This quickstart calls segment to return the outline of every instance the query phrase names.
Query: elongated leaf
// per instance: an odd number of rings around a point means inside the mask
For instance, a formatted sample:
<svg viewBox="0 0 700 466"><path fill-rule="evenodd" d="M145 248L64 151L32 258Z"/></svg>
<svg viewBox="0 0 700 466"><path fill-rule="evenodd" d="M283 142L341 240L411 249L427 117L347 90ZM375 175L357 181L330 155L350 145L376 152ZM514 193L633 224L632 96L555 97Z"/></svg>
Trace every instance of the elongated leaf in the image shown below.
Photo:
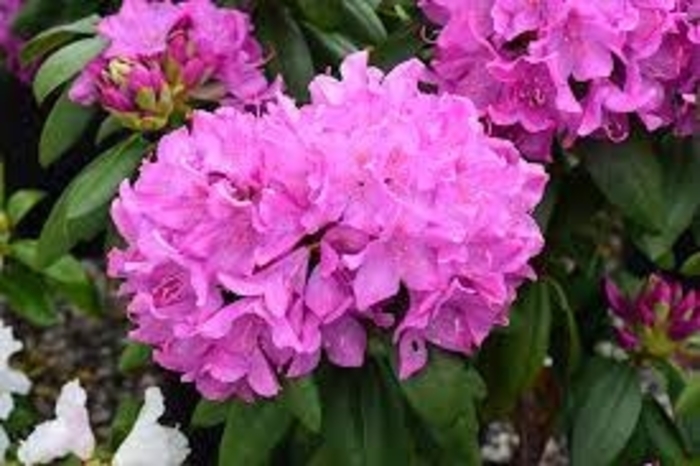
<svg viewBox="0 0 700 466"><path fill-rule="evenodd" d="M335 30L343 21L343 13L342 8L343 4L343 0L295 0L296 5L298 6L302 13L308 20L312 24L327 31Z"/></svg>
<svg viewBox="0 0 700 466"><path fill-rule="evenodd" d="M555 346L551 350L553 354L560 349L560 357L554 361L555 365L560 366L565 363L565 374L572 375L577 370L582 358L582 350L580 336L577 322L572 308L562 286L557 282L549 278L547 281L551 287L555 312L553 316L552 333L551 337L553 341L552 345ZM561 342L561 346L557 347L556 342Z"/></svg>
<svg viewBox="0 0 700 466"><path fill-rule="evenodd" d="M260 8L258 32L264 45L272 50L272 59L269 67L273 73L281 73L291 94L302 100L308 97L308 85L315 73L308 45L300 28L286 7L279 5L274 2L267 2L262 4Z"/></svg>
<svg viewBox="0 0 700 466"><path fill-rule="evenodd" d="M45 327L50 326L58 322L58 316L54 308L47 289L40 276L17 264L6 267L0 275L0 296L7 300L11 310L34 325Z"/></svg>
<svg viewBox="0 0 700 466"><path fill-rule="evenodd" d="M645 398L644 404L641 418L647 433L649 439L654 448L654 457L660 459L662 464L675 465L688 464L688 459L684 450L682 440L676 427L660 405L653 398Z"/></svg>
<svg viewBox="0 0 700 466"><path fill-rule="evenodd" d="M343 0L343 10L344 16L343 31L363 41L367 44L379 44L386 40L388 35L383 23L369 3L365 0Z"/></svg>
<svg viewBox="0 0 700 466"><path fill-rule="evenodd" d="M43 167L47 167L57 160L76 143L80 140L96 112L94 107L84 107L71 102L68 96L68 89L62 93L51 111L42 130L39 146L39 161Z"/></svg>
<svg viewBox="0 0 700 466"><path fill-rule="evenodd" d="M109 115L101 123L96 135L95 139L95 143L99 145L106 141L109 138L124 130L124 128L119 120L113 115Z"/></svg>
<svg viewBox="0 0 700 466"><path fill-rule="evenodd" d="M37 190L20 190L13 194L8 201L6 209L9 217L13 225L19 224L26 215L39 203L46 197L45 193Z"/></svg>
<svg viewBox="0 0 700 466"><path fill-rule="evenodd" d="M335 371L325 387L324 412L324 427L323 431L326 451L326 460L335 465L342 466L376 466L408 464L411 457L409 434L407 430L399 391L393 391L391 386L384 383L381 373L375 362L371 360L361 370L354 373Z"/></svg>
<svg viewBox="0 0 700 466"><path fill-rule="evenodd" d="M479 355L479 369L485 380L488 388L488 395L485 408L487 418L502 416L509 413L514 407L517 400L532 384L543 366L549 345L552 322L551 286L546 280L531 284L520 292L519 298L510 314L511 322L505 332L492 334L485 344ZM512 362L518 360L518 365Z"/></svg>
<svg viewBox="0 0 700 466"><path fill-rule="evenodd" d="M478 439L478 425L476 405L486 394L486 388L478 373L461 359L433 350L429 363L420 374L402 382L401 386L406 398L416 414L425 422L431 435L444 451L446 457L451 460L445 464L480 464L480 453Z"/></svg>
<svg viewBox="0 0 700 466"><path fill-rule="evenodd" d="M191 425L196 428L206 428L213 427L217 425L225 423L227 419L229 406L229 402L217 402L201 399L197 405L191 419Z"/></svg>
<svg viewBox="0 0 700 466"><path fill-rule="evenodd" d="M230 404L225 428L219 451L219 466L256 466L266 464L271 452L286 433L291 423L291 417L285 407L279 401L262 401L247 406L237 401Z"/></svg>
<svg viewBox="0 0 700 466"><path fill-rule="evenodd" d="M310 430L314 432L319 432L321 427L322 415L320 398L316 384L312 377L303 377L305 378L294 379L289 382L285 388L283 394L284 403L288 410L305 425Z"/></svg>
<svg viewBox="0 0 700 466"><path fill-rule="evenodd" d="M694 455L700 455L700 377L695 376L689 380L676 401L674 410L679 428L680 428L685 444L690 452Z"/></svg>
<svg viewBox="0 0 700 466"><path fill-rule="evenodd" d="M88 38L73 43L59 50L50 56L43 64L38 71L34 81L34 95L38 102L42 103L46 97L77 74L94 58L105 48L105 43L103 39L99 38Z"/></svg>
<svg viewBox="0 0 700 466"><path fill-rule="evenodd" d="M116 450L126 438L132 429L138 417L142 404L132 396L127 394L122 396L111 425L109 435L109 444L112 450Z"/></svg>
<svg viewBox="0 0 700 466"><path fill-rule="evenodd" d="M96 33L96 26L100 19L99 15L92 15L69 24L60 25L49 29L36 36L26 43L21 50L20 58L24 64L28 63L42 56L60 46L68 42L77 36L86 35L91 35Z"/></svg>
<svg viewBox="0 0 700 466"><path fill-rule="evenodd" d="M341 62L346 56L357 51L357 47L350 39L339 33L333 32L327 32L320 29L309 23L304 23L303 26L308 32L311 38L332 62L337 63Z"/></svg>
<svg viewBox="0 0 700 466"><path fill-rule="evenodd" d="M595 375L595 379L580 382L590 387L579 400L579 404L574 421L571 447L572 455L572 466L608 466L623 449L632 435L639 418L642 407L642 397L638 377L634 370L627 366L610 362L603 362L603 371L590 371Z"/></svg>
<svg viewBox="0 0 700 466"><path fill-rule="evenodd" d="M696 277L700 276L700 253L696 253L685 261L685 262L681 268L681 273L687 276Z"/></svg>
<svg viewBox="0 0 700 466"><path fill-rule="evenodd" d="M586 148L585 164L596 184L609 200L621 210L624 215L651 231L663 231L665 215L664 208L662 167L647 141L631 141L616 145L604 143L594 144Z"/></svg>
<svg viewBox="0 0 700 466"><path fill-rule="evenodd" d="M80 310L87 314L96 316L102 314L102 310L97 289L81 263L72 256L64 256L46 268L39 267L37 253L39 244L33 240L21 240L11 244L10 250L13 257L23 264L36 272L44 275L47 279L48 284L72 303Z"/></svg>
<svg viewBox="0 0 700 466"><path fill-rule="evenodd" d="M123 350L119 360L119 371L124 374L129 374L141 369L142 369L150 363L151 359L152 351L150 347L146 345L137 343L128 343L124 350Z"/></svg>
<svg viewBox="0 0 700 466"><path fill-rule="evenodd" d="M149 150L150 144L139 136L134 135L103 153L82 171L66 189L55 205L42 231L38 248L38 265L45 268L66 253L81 240L89 239L104 229L108 212L108 207L121 181L130 177L140 163L144 155Z"/></svg>

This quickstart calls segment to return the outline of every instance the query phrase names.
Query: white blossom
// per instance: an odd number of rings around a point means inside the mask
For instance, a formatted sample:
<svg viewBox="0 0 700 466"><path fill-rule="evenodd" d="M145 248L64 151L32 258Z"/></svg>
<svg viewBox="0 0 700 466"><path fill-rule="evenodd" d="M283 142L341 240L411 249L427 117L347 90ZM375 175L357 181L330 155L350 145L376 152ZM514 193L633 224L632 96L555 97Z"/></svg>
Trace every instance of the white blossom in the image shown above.
<svg viewBox="0 0 700 466"><path fill-rule="evenodd" d="M27 376L21 372L10 367L10 360L13 355L22 350L23 346L22 343L14 338L12 327L7 326L0 319L0 421L5 421L9 418L14 408L13 394L26 395L31 388L31 383ZM6 453L10 445L9 439L2 425L0 425L0 464L4 464Z"/></svg>
<svg viewBox="0 0 700 466"><path fill-rule="evenodd" d="M164 414L165 409L162 392L157 388L149 388L145 394L145 401L132 430L120 447L114 457L112 466L181 466L190 452L187 439L182 433L175 428L166 427L158 423L158 419Z"/></svg>
<svg viewBox="0 0 700 466"><path fill-rule="evenodd" d="M57 401L55 410L56 418L43 423L36 427L27 439L21 443L18 452L18 458L24 465L45 464L72 454L83 460L91 459L95 446L95 439L89 423L89 416L86 406L87 396L77 380L64 385Z"/></svg>

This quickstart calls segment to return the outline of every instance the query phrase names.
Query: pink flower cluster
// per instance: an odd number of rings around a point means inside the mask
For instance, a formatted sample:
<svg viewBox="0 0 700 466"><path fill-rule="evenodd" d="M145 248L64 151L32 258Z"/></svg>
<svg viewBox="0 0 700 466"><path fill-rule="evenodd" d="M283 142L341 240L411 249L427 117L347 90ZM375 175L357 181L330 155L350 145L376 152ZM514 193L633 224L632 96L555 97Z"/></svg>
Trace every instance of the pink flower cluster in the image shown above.
<svg viewBox="0 0 700 466"><path fill-rule="evenodd" d="M580 137L601 136L617 142L628 137L631 116L635 115L649 131L668 126L681 135L688 135L698 130L696 96L700 74L700 3L696 0L494 0L421 0L427 15L444 27L438 37L434 69L443 90L471 97L496 133L514 140L525 154L533 158L548 160L555 137L567 147Z"/></svg>
<svg viewBox="0 0 700 466"><path fill-rule="evenodd" d="M29 72L20 65L19 58L19 53L21 45L21 41L12 32L12 24L18 11L21 6L22 0L0 0L0 61L4 61L6 67L20 78L25 81L29 79Z"/></svg>
<svg viewBox="0 0 700 466"><path fill-rule="evenodd" d="M504 324L518 284L533 274L527 262L542 249L543 239L531 213L543 194L546 177L542 168L524 161L511 143L486 136L472 102L460 96L423 94L418 87L425 68L416 60L405 63L387 75L367 65L367 55L359 52L343 62L341 79L318 76L310 86L312 102L300 108L283 98L260 117L229 108L213 113L196 112L190 125L162 138L153 161L145 162L134 185L124 182L111 214L128 247L110 254L110 274L125 279L122 292L132 297L128 312L136 327L132 337L155 347L155 360L197 385L210 398L272 396L279 392L279 378L305 375L317 366L323 353L332 364L352 368L363 364L369 328L391 330L399 349L401 377L408 377L427 363L427 343L469 355L496 324Z"/></svg>
<svg viewBox="0 0 700 466"><path fill-rule="evenodd" d="M174 5L171 1L125 0L119 12L102 20L97 31L108 43L107 49L87 67L71 89L71 100L86 105L98 103L119 117L124 124L135 129L154 130L162 128L172 119L183 119L196 101L213 101L237 106L256 105L270 96L271 88L262 71L264 62L261 47L251 35L252 27L246 14L236 10L216 7L210 0L188 0Z"/></svg>

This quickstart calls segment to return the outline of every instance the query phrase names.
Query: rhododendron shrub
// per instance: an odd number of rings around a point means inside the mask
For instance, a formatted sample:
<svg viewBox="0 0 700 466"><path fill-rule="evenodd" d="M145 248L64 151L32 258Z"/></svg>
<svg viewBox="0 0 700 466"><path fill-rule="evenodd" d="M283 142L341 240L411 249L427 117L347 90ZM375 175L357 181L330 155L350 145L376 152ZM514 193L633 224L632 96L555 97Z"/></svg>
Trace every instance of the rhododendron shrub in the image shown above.
<svg viewBox="0 0 700 466"><path fill-rule="evenodd" d="M107 289L112 310L130 330L119 366L132 372L149 365L173 376L163 385L169 409L151 389L129 437L112 439L109 449L95 448L80 386L69 384L54 417L33 431L0 411L0 451L9 443L8 459L35 463L77 454L91 464L349 465L546 464L553 451L574 466L696 464L700 459L700 358L700 161L697 100L700 57L700 2L691 0L29 0L0 19L0 38L18 37L0 75L0 153L6 154L8 200L0 193L0 297L17 317L36 326L64 325L73 308L100 315L96 289ZM96 287L78 259L105 269L109 286ZM18 63L38 70L30 83L8 77ZM0 366L0 400L19 396L27 390L4 383ZM42 365L20 353L6 368ZM189 445L178 432L159 423L159 416L191 433ZM66 314L53 311L54 298L72 303ZM12 102L33 100L37 107L23 112ZM24 188L43 186L49 195Z"/></svg>
<svg viewBox="0 0 700 466"><path fill-rule="evenodd" d="M311 103L298 109L286 100L259 118L228 109L215 114L199 113L191 126L163 138L152 161L145 162L134 185L124 184L111 213L129 248L111 253L110 273L127 281L121 291L133 296L128 313L137 325L132 337L156 347L155 360L194 382L206 396L217 398L277 395L279 376L297 377L311 373L324 353L330 362L343 367L361 366L365 360L367 325L390 330L399 348L400 376L406 377L421 369L427 360L426 343L468 355L478 347L494 325L504 325L518 285L533 273L527 262L540 251L543 239L531 214L542 195L546 178L541 167L525 162L510 143L486 136L471 101L460 97L425 94L418 89L424 67L417 61L407 62L385 76L378 69L367 67L367 54L350 55L341 68L341 80L322 75L311 83ZM408 296L398 304L400 290Z"/></svg>

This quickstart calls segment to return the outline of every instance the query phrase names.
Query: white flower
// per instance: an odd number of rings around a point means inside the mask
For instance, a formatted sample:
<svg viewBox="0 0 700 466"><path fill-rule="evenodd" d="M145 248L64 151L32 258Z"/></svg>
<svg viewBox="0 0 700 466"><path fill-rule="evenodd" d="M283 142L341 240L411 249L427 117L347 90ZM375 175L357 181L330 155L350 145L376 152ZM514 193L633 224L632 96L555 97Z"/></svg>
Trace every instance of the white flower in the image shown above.
<svg viewBox="0 0 700 466"><path fill-rule="evenodd" d="M12 328L6 325L0 319L0 420L7 420L14 407L12 398L12 394L26 395L29 391L31 387L31 383L25 374L10 367L9 363L12 356L23 349L23 344L14 338Z"/></svg>
<svg viewBox="0 0 700 466"><path fill-rule="evenodd" d="M36 427L27 439L21 443L18 452L18 458L24 465L45 464L72 454L83 460L91 459L95 446L95 439L89 423L89 416L86 406L87 396L77 380L63 386L55 407L56 419L45 422Z"/></svg>
<svg viewBox="0 0 700 466"><path fill-rule="evenodd" d="M11 368L9 364L12 356L22 350L23 346L21 342L15 339L11 327L7 326L0 319L0 421L8 420L14 408L14 402L12 396L14 394L26 395L31 388L31 383L27 376L21 372ZM9 439L2 425L0 425L0 465L4 464L6 452L10 445Z"/></svg>
<svg viewBox="0 0 700 466"><path fill-rule="evenodd" d="M146 391L144 405L132 430L115 454L112 464L114 466L179 466L183 464L190 451L186 437L176 429L160 425L157 421L163 414L165 410L162 392L157 388L150 388Z"/></svg>

